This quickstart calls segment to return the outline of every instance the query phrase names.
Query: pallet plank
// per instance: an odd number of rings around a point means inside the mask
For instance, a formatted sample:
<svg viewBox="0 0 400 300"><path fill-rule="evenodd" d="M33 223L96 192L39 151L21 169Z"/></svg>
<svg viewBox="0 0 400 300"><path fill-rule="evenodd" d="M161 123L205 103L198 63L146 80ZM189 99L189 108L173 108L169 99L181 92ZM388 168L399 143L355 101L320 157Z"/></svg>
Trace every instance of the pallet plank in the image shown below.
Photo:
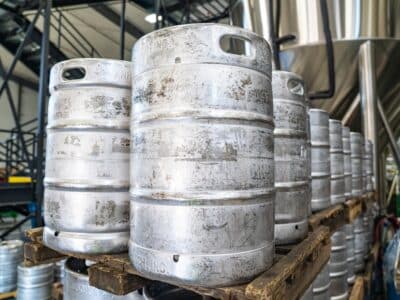
<svg viewBox="0 0 400 300"><path fill-rule="evenodd" d="M16 291L11 291L13 292L0 293L0 300L14 298L16 298Z"/></svg>
<svg viewBox="0 0 400 300"><path fill-rule="evenodd" d="M344 207L345 218L347 223L351 223L361 214L363 210L362 201L360 197L356 197L358 198L351 199L345 202Z"/></svg>
<svg viewBox="0 0 400 300"><path fill-rule="evenodd" d="M363 277L359 276L357 276L349 297L349 300L363 300L364 298L364 281Z"/></svg>
<svg viewBox="0 0 400 300"><path fill-rule="evenodd" d="M95 287L106 291L116 295L125 295L136 290L141 288L150 283L150 281L138 276L130 274L126 272L118 270L100 263L93 265L88 269L89 277L89 284Z"/></svg>
<svg viewBox="0 0 400 300"><path fill-rule="evenodd" d="M36 242L28 242L24 244L24 257L26 261L27 265L32 265L44 263L53 262L60 260L66 257L66 256L47 247L40 243Z"/></svg>
<svg viewBox="0 0 400 300"><path fill-rule="evenodd" d="M338 204L327 209L314 214L309 217L309 227L310 231L314 231L321 225L329 227L332 232L337 231L335 230L342 226L346 223L345 217L344 206L340 204Z"/></svg>
<svg viewBox="0 0 400 300"><path fill-rule="evenodd" d="M302 242L296 246L285 256L267 271L247 285L246 290L246 297L253 299L296 299L301 296L329 259L330 253L330 233L328 228L321 226L313 232Z"/></svg>

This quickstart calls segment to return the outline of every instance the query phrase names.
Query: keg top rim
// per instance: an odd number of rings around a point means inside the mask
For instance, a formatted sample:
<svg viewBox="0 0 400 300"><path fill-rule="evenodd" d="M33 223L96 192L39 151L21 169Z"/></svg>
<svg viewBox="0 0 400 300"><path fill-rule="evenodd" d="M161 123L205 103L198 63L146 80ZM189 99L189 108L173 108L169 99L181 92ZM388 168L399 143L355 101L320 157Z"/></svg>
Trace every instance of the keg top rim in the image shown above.
<svg viewBox="0 0 400 300"><path fill-rule="evenodd" d="M0 241L0 250L5 249L9 249L13 248L22 247L24 243L22 240L3 240L5 241Z"/></svg>
<svg viewBox="0 0 400 300"><path fill-rule="evenodd" d="M18 265L18 269L21 270L35 270L33 271L39 270L43 270L49 268L53 268L54 264L55 263L50 263L37 265L29 266L28 266L24 264L26 263L22 262Z"/></svg>
<svg viewBox="0 0 400 300"><path fill-rule="evenodd" d="M329 122L329 123L333 123L342 125L342 122L341 121L336 119L331 119L330 117Z"/></svg>
<svg viewBox="0 0 400 300"><path fill-rule="evenodd" d="M328 115L329 115L327 111L322 109L316 108L311 108L310 107L309 112L317 112L322 113Z"/></svg>

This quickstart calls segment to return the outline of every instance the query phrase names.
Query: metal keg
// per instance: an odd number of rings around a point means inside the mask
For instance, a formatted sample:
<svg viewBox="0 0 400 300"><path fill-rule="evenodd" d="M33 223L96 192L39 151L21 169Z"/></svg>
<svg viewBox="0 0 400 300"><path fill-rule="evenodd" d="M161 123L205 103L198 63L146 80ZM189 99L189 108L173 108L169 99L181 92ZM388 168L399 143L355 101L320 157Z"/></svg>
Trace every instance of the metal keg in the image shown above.
<svg viewBox="0 0 400 300"><path fill-rule="evenodd" d="M364 257L366 250L366 237L364 225L362 216L360 216L353 222L354 230L354 242L355 268L355 272L359 272L364 270Z"/></svg>
<svg viewBox="0 0 400 300"><path fill-rule="evenodd" d="M318 211L327 208L331 205L330 194L330 159L329 150L330 146L329 141L329 116L326 111L318 109L310 109L309 112L311 140L311 152L312 184L311 188L312 192L311 203L313 211Z"/></svg>
<svg viewBox="0 0 400 300"><path fill-rule="evenodd" d="M330 150L330 156L331 178L331 204L336 204L345 202L345 192L344 169L343 140L342 137L342 126L341 122L337 120L329 119L329 128Z"/></svg>
<svg viewBox="0 0 400 300"><path fill-rule="evenodd" d="M331 256L329 262L329 270L331 282L330 289L330 299L332 300L347 299L348 293L348 285L347 280L348 276L347 257L346 234L343 228L339 228L331 237Z"/></svg>
<svg viewBox="0 0 400 300"><path fill-rule="evenodd" d="M19 240L8 240L6 241L1 241L0 244L0 293L4 293L12 291L16 289L17 283L17 267L19 263L23 261L23 242Z"/></svg>
<svg viewBox="0 0 400 300"><path fill-rule="evenodd" d="M272 76L274 119L275 126L274 133L275 183L276 192L275 203L275 244L286 244L295 243L305 238L308 232L308 210L310 199L310 193L308 167L309 163L307 153L307 113L304 92L304 84L301 78L297 75L293 73L282 71L273 71Z"/></svg>
<svg viewBox="0 0 400 300"><path fill-rule="evenodd" d="M314 281L312 285L313 287L313 300L325 300L329 299L330 295L330 289L331 281L329 271L329 264L326 264L325 266L318 275Z"/></svg>
<svg viewBox="0 0 400 300"><path fill-rule="evenodd" d="M342 133L343 149L344 171L344 176L345 194L345 198L347 199L351 198L352 194L352 179L351 160L351 156L350 135L350 131L349 127L342 126Z"/></svg>
<svg viewBox="0 0 400 300"><path fill-rule="evenodd" d="M355 280L355 270L354 272L355 266L355 251L354 232L354 228L353 224L347 224L343 226L346 234L347 259L347 263L348 271L347 281L349 284L353 284Z"/></svg>
<svg viewBox="0 0 400 300"><path fill-rule="evenodd" d="M63 298L65 300L87 300L91 299L100 300L139 300L144 298L136 292L132 292L126 295L120 296L114 295L110 293L100 289L94 287L89 285L89 278L87 270L88 268L84 260L77 259L73 258L68 258L65 264L65 276L63 292L64 293Z"/></svg>
<svg viewBox="0 0 400 300"><path fill-rule="evenodd" d="M311 284L304 293L300 299L301 300L313 300L313 291L312 284Z"/></svg>
<svg viewBox="0 0 400 300"><path fill-rule="evenodd" d="M33 300L31 299L40 300L51 299L52 286L53 282L54 274L54 263L31 266L25 266L22 262L18 267L18 281L17 296L17 300Z"/></svg>
<svg viewBox="0 0 400 300"><path fill-rule="evenodd" d="M356 132L350 132L351 159L352 179L352 196L361 196L363 191L362 184L362 143L362 137L360 133Z"/></svg>
<svg viewBox="0 0 400 300"><path fill-rule="evenodd" d="M364 170L363 170L365 174L365 179L364 188L366 192L370 192L373 191L373 158L372 154L373 148L373 144L371 140L365 139L365 145L363 161Z"/></svg>
<svg viewBox="0 0 400 300"><path fill-rule="evenodd" d="M50 81L51 96L49 102L46 157L44 208L45 225L43 238L46 245L56 250L92 254L121 252L127 249L129 234L129 155L130 141L129 130L131 71L129 62L101 59L73 59L56 64L51 70ZM77 79L70 79L71 74L80 75L84 77Z"/></svg>
<svg viewBox="0 0 400 300"><path fill-rule="evenodd" d="M271 266L274 255L274 184L273 114L271 88L271 59L270 48L264 39L243 29L219 24L190 24L166 28L150 33L136 42L133 49L134 82L132 95L131 196L131 224L130 257L133 264L138 271L152 278L203 286L217 286L233 284L247 281ZM246 42L252 55L238 55L229 53L221 48L221 42L225 37Z"/></svg>
<svg viewBox="0 0 400 300"><path fill-rule="evenodd" d="M307 148L306 146L307 152L306 150L307 156L307 165L308 185L309 189L308 214L310 217L312 214L312 206L311 202L312 190L312 176L311 155L311 135L310 118L309 114L310 106L310 101L307 97L307 92L305 89L305 94L306 114L306 141Z"/></svg>
<svg viewBox="0 0 400 300"><path fill-rule="evenodd" d="M62 259L64 260L57 261L55 264L54 269L54 281L56 282L60 282L63 284L64 284L65 272L65 265L66 259Z"/></svg>

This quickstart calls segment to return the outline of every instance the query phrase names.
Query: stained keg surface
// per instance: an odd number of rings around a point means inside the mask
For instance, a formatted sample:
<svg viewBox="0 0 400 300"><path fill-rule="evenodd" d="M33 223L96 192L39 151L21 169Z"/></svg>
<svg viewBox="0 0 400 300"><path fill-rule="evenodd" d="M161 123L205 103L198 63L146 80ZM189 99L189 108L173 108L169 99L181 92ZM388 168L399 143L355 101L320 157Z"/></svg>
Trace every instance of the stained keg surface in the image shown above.
<svg viewBox="0 0 400 300"><path fill-rule="evenodd" d="M298 242L305 238L308 232L308 211L310 203L310 192L308 167L309 165L309 158L307 154L307 126L307 108L304 93L304 84L301 77L293 73L282 71L273 71L272 76L274 119L275 126L274 133L275 180L276 195L275 200L275 240L276 244L288 244Z"/></svg>
<svg viewBox="0 0 400 300"><path fill-rule="evenodd" d="M44 243L51 248L61 251L96 254L127 251L129 235L129 164L130 139L129 130L131 86L131 63L122 61L103 59L73 59L56 64L52 69L50 77L50 93L47 134L44 206ZM79 78L69 78L73 75Z"/></svg>
<svg viewBox="0 0 400 300"><path fill-rule="evenodd" d="M311 160L312 188L311 204L313 212L322 210L329 207L331 205L330 192L330 178L331 174L330 167L330 156L329 149L330 151L329 130L329 116L326 111L318 109L309 109L311 145Z"/></svg>
<svg viewBox="0 0 400 300"><path fill-rule="evenodd" d="M272 264L274 250L274 215L273 111L272 107L270 50L268 44L260 37L242 29L218 24L194 24L166 28L150 33L136 42L133 49L133 80L131 130L131 236L129 248L131 261L138 271L152 278L203 286L218 286L239 283L249 280L266 269ZM248 55L238 55L225 52L221 47L222 37L234 37L246 40L251 50Z"/></svg>

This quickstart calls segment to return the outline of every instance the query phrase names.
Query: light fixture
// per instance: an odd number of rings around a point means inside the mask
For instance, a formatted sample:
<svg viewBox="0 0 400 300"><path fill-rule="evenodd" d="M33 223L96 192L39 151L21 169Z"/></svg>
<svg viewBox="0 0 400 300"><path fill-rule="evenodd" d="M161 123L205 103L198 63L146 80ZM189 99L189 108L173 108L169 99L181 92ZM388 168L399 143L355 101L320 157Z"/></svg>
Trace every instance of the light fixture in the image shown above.
<svg viewBox="0 0 400 300"><path fill-rule="evenodd" d="M157 14L153 13L148 15L145 17L145 20L149 23L153 24L156 23L156 15ZM158 21L161 21L162 20L162 16L160 14L158 17Z"/></svg>

